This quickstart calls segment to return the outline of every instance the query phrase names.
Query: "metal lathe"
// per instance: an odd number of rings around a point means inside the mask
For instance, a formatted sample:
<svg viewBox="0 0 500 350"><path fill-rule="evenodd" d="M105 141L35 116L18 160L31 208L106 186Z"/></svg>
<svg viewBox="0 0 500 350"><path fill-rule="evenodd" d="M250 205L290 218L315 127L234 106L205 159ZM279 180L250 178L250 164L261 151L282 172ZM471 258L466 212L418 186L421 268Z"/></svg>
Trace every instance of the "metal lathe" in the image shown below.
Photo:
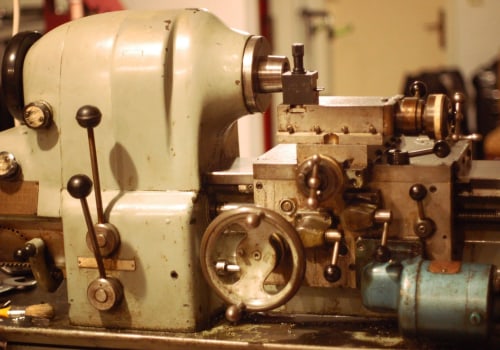
<svg viewBox="0 0 500 350"><path fill-rule="evenodd" d="M0 348L87 348L154 349L174 348L260 349L409 348L474 345L498 347L500 310L500 162L473 159L473 144L480 136L462 132L465 96L428 93L425 85L415 81L407 95L373 97L319 96L318 72L304 68L304 45L294 43L288 57L272 55L267 39L230 29L209 12L195 8L174 11L122 11L90 16L63 25L47 33L22 32L10 39L1 67L3 98L17 125L0 132L0 264L4 280L27 267L37 287L0 295L18 305L49 303L55 307L55 317L49 320L26 317L0 320ZM255 159L239 158L236 122L243 115L267 110L273 92L281 97L276 113L277 145Z"/></svg>

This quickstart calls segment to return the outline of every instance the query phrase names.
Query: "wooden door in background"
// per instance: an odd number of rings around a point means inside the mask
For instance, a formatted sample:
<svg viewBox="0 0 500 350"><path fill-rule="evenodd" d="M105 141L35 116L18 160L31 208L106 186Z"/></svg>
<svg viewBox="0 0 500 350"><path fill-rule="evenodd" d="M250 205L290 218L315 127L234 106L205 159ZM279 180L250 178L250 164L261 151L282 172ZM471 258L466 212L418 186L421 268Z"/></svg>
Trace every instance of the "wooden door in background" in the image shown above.
<svg viewBox="0 0 500 350"><path fill-rule="evenodd" d="M332 16L334 25L338 34L332 42L332 65L330 81L332 85L329 90L335 95L393 95L402 92L405 75L416 73L423 69L438 69L444 67L447 62L445 35L446 25L446 0L403 1L399 0L325 0L325 5Z"/></svg>

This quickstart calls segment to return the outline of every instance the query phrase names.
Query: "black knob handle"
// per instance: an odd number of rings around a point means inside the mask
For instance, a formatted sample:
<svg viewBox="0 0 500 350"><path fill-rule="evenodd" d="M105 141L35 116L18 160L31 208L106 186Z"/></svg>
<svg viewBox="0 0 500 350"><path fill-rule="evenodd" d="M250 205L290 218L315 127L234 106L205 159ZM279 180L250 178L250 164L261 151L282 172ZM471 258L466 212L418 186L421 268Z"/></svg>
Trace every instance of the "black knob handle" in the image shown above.
<svg viewBox="0 0 500 350"><path fill-rule="evenodd" d="M433 152L436 156L440 158L444 158L448 156L450 154L451 150L450 146L447 141L443 140L440 140L436 142L433 147Z"/></svg>
<svg viewBox="0 0 500 350"><path fill-rule="evenodd" d="M409 88L409 92L411 96L419 98L424 98L427 94L427 86L421 81L416 81L412 83Z"/></svg>
<svg viewBox="0 0 500 350"><path fill-rule="evenodd" d="M24 247L16 250L13 255L15 260L18 261L22 262L26 261L31 257L35 256L36 252L36 246L31 243L27 243Z"/></svg>
<svg viewBox="0 0 500 350"><path fill-rule="evenodd" d="M78 199L82 199L87 197L91 193L92 189L92 180L87 176L82 174L78 174L71 177L67 184L67 189L71 196Z"/></svg>
<svg viewBox="0 0 500 350"><path fill-rule="evenodd" d="M330 264L325 267L324 272L324 277L328 282L333 283L338 281L341 277L341 269L336 265Z"/></svg>
<svg viewBox="0 0 500 350"><path fill-rule="evenodd" d="M421 184L414 184L416 185L411 186L409 192L410 197L414 200L416 201L420 201L424 199L427 194L427 189Z"/></svg>
<svg viewBox="0 0 500 350"><path fill-rule="evenodd" d="M379 245L376 250L375 253L375 260L379 262L388 262L391 257L391 252L389 248L385 245Z"/></svg>
<svg viewBox="0 0 500 350"><path fill-rule="evenodd" d="M76 119L79 125L85 128L93 128L97 126L100 122L102 118L102 115L100 111L96 106L86 105L79 108L76 114Z"/></svg>

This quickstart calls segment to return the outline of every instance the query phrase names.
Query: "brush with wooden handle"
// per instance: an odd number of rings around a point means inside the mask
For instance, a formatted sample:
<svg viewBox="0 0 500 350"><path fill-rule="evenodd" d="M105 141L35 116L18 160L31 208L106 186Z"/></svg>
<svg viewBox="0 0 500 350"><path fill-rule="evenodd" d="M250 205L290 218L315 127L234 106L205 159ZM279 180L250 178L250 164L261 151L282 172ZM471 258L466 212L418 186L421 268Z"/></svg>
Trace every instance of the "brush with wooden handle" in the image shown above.
<svg viewBox="0 0 500 350"><path fill-rule="evenodd" d="M0 309L0 317L4 318L31 317L36 318L45 318L50 319L54 317L54 309L52 305L45 303L40 304L32 305L22 308L13 308L10 306Z"/></svg>

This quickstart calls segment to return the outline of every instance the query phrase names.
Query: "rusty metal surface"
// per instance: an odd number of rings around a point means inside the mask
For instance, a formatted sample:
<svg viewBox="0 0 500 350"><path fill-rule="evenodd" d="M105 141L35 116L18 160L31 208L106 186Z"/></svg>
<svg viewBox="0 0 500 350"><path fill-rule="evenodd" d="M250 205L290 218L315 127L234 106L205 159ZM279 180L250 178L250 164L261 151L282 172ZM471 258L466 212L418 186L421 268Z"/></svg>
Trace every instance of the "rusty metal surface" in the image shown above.
<svg viewBox="0 0 500 350"><path fill-rule="evenodd" d="M448 274L455 274L459 272L461 267L461 262L459 261L440 261L436 260L431 262L429 265L429 272L435 273Z"/></svg>
<svg viewBox="0 0 500 350"><path fill-rule="evenodd" d="M2 181L0 184L0 215L37 215L39 186L38 182L32 181L18 181L14 182Z"/></svg>

